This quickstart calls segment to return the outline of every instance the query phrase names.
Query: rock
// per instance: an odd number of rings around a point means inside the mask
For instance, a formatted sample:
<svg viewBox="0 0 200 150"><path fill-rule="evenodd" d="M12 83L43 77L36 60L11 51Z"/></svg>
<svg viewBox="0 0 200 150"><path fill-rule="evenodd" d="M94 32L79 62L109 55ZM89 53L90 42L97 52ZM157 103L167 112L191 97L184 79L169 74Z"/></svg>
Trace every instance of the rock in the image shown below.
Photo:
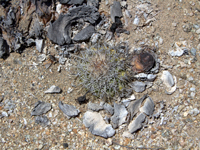
<svg viewBox="0 0 200 150"><path fill-rule="evenodd" d="M81 5L82 4L84 0L60 0L58 1L62 4L77 5Z"/></svg>
<svg viewBox="0 0 200 150"><path fill-rule="evenodd" d="M94 32L95 34L95 30L94 26L90 25L80 31L73 39L75 42L79 42L88 41L93 34Z"/></svg>
<svg viewBox="0 0 200 150"><path fill-rule="evenodd" d="M79 19L81 19L84 21L86 21L92 24L96 24L95 23L99 18L99 13L95 7L93 7L84 5L82 6L76 7L69 10L67 14L60 14L58 19L50 25L47 35L50 40L59 45L70 44L71 42L71 37L70 33L71 31L71 27L72 23L77 22L78 22Z"/></svg>
<svg viewBox="0 0 200 150"><path fill-rule="evenodd" d="M143 97L130 103L128 107L128 111L130 112L131 118L130 117L131 121L136 114L138 112L139 108L140 107L142 102L147 98L147 95L144 95Z"/></svg>
<svg viewBox="0 0 200 150"><path fill-rule="evenodd" d="M103 119L103 118L99 113L95 112L88 111L84 114L83 119L83 123L88 129L89 127L89 129L92 134L100 136L106 138L112 137L115 133L115 131L110 124L106 124L104 120Z"/></svg>
<svg viewBox="0 0 200 150"><path fill-rule="evenodd" d="M196 30L196 33L199 34L200 34L200 29Z"/></svg>
<svg viewBox="0 0 200 150"><path fill-rule="evenodd" d="M125 107L129 107L127 106L129 105L131 101L135 100L135 95L133 93L129 98L123 99L122 102Z"/></svg>
<svg viewBox="0 0 200 150"><path fill-rule="evenodd" d="M129 132L132 133L136 132L137 131L143 127L142 123L145 121L146 116L142 113L138 115L136 119L131 122L128 127Z"/></svg>
<svg viewBox="0 0 200 150"><path fill-rule="evenodd" d="M95 103L89 102L87 106L88 106L88 109L95 111L99 111L103 109L103 106L100 105Z"/></svg>
<svg viewBox="0 0 200 150"><path fill-rule="evenodd" d="M161 79L166 86L170 88L171 87L173 87L175 83L173 77L170 73L169 71L163 71L161 78Z"/></svg>
<svg viewBox="0 0 200 150"><path fill-rule="evenodd" d="M192 29L192 24L188 23L188 24L183 25L183 31L186 32L190 32Z"/></svg>
<svg viewBox="0 0 200 150"><path fill-rule="evenodd" d="M35 123L39 124L43 126L47 126L51 124L50 123L49 119L45 116L36 116L35 119Z"/></svg>
<svg viewBox="0 0 200 150"><path fill-rule="evenodd" d="M36 60L41 63L41 62L45 61L46 57L46 55L45 54L41 54L37 56Z"/></svg>
<svg viewBox="0 0 200 150"><path fill-rule="evenodd" d="M52 86L47 90L43 93L47 94L60 93L63 91L57 86L54 85Z"/></svg>
<svg viewBox="0 0 200 150"><path fill-rule="evenodd" d="M8 117L8 113L4 111L2 113L2 117Z"/></svg>
<svg viewBox="0 0 200 150"><path fill-rule="evenodd" d="M196 56L196 49L195 48L191 48L191 54L194 56Z"/></svg>
<svg viewBox="0 0 200 150"><path fill-rule="evenodd" d="M132 82L132 84L130 85L133 89L135 92L141 93L141 92L145 91L146 88L146 84L142 82L138 81L134 81L136 82Z"/></svg>
<svg viewBox="0 0 200 150"><path fill-rule="evenodd" d="M120 2L114 1L113 4L113 6L111 6L111 13L110 11L112 21L115 22L116 20L115 21L116 17L119 18L121 18L123 16L122 13L121 6Z"/></svg>
<svg viewBox="0 0 200 150"><path fill-rule="evenodd" d="M152 74L148 74L147 76L147 80L151 82L152 82L156 79L157 75Z"/></svg>
<svg viewBox="0 0 200 150"><path fill-rule="evenodd" d="M153 114L155 105L154 104L153 100L149 97L148 97L145 102L143 107L140 108L140 112L144 113L149 116L151 116Z"/></svg>
<svg viewBox="0 0 200 150"><path fill-rule="evenodd" d="M79 116L77 115L81 112L77 109L76 108L76 107L72 105L64 104L60 101L58 107L59 105L59 107L63 112L65 116L67 116L68 119L72 118L70 117L74 117Z"/></svg>
<svg viewBox="0 0 200 150"><path fill-rule="evenodd" d="M103 105L104 110L106 110L108 112L112 115L114 114L114 109L110 104L106 103Z"/></svg>
<svg viewBox="0 0 200 150"><path fill-rule="evenodd" d="M111 118L113 128L116 128L126 122L126 117L127 119L128 112L125 107L124 105L119 105L121 104L114 103L114 114Z"/></svg>
<svg viewBox="0 0 200 150"><path fill-rule="evenodd" d="M138 16L135 16L135 18L133 22L134 25L139 25L140 20Z"/></svg>
<svg viewBox="0 0 200 150"><path fill-rule="evenodd" d="M31 116L37 116L47 113L50 109L51 111L51 104L50 103L46 103L41 101L37 101L39 102L36 102L34 107L31 113Z"/></svg>
<svg viewBox="0 0 200 150"><path fill-rule="evenodd" d="M99 0L87 0L87 5L96 7L97 9L99 6Z"/></svg>
<svg viewBox="0 0 200 150"><path fill-rule="evenodd" d="M42 39L36 39L35 41L36 45L36 49L37 49L39 53L42 53L44 46L44 40Z"/></svg>
<svg viewBox="0 0 200 150"><path fill-rule="evenodd" d="M193 116L197 116L200 112L197 108L195 108L189 111L189 114Z"/></svg>
<svg viewBox="0 0 200 150"><path fill-rule="evenodd" d="M0 34L0 58L4 58L2 57L5 56L7 54L8 56L9 52L9 47L7 43L3 38L3 36L2 38Z"/></svg>

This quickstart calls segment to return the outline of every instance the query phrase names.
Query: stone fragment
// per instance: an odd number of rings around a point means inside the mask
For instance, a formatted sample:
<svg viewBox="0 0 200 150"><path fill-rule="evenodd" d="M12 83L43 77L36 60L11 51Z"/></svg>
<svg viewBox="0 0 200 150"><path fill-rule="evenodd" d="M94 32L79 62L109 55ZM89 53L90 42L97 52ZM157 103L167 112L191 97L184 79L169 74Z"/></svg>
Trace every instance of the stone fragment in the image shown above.
<svg viewBox="0 0 200 150"><path fill-rule="evenodd" d="M42 39L36 39L35 41L36 45L36 49L37 49L39 53L42 53L44 46L44 40Z"/></svg>
<svg viewBox="0 0 200 150"><path fill-rule="evenodd" d="M134 116L135 116L138 111L140 106L141 106L141 104L147 97L147 95L144 95L143 97L130 103L128 107L128 111L130 112L131 116L130 120L131 119L132 120Z"/></svg>
<svg viewBox="0 0 200 150"><path fill-rule="evenodd" d="M163 71L161 78L161 79L166 86L170 88L171 87L173 87L175 83L173 77L169 71Z"/></svg>
<svg viewBox="0 0 200 150"><path fill-rule="evenodd" d="M126 108L127 106L128 108L128 104L129 105L131 101L135 100L135 95L133 93L129 98L123 99L122 102Z"/></svg>
<svg viewBox="0 0 200 150"><path fill-rule="evenodd" d="M129 132L132 133L136 132L137 131L143 127L143 124L142 124L145 120L146 116L142 113L138 115L136 119L131 122L128 127Z"/></svg>
<svg viewBox="0 0 200 150"><path fill-rule="evenodd" d="M196 49L195 48L191 48L191 54L194 56L196 56Z"/></svg>
<svg viewBox="0 0 200 150"><path fill-rule="evenodd" d="M95 111L99 111L103 109L103 106L100 105L95 103L89 102L87 106L88 106L88 109Z"/></svg>
<svg viewBox="0 0 200 150"><path fill-rule="evenodd" d="M81 112L77 109L76 108L76 107L72 105L64 104L60 101L58 107L59 105L59 107L63 112L65 116L67 116L68 119L72 118L70 117L74 117L79 116L77 115Z"/></svg>
<svg viewBox="0 0 200 150"><path fill-rule="evenodd" d="M94 7L84 5L82 6L81 6L73 8L70 9L67 14L60 14L58 19L50 25L47 35L50 40L59 45L70 44L71 42L71 34L70 36L71 31L71 27L72 23L77 22L81 19L90 23L91 24L95 24L95 23L98 19L100 15L96 8Z"/></svg>
<svg viewBox="0 0 200 150"><path fill-rule="evenodd" d="M2 57L5 56L7 54L9 54L9 47L7 43L3 38L3 36L2 38L0 34L0 58L4 58Z"/></svg>
<svg viewBox="0 0 200 150"><path fill-rule="evenodd" d="M112 21L115 22L116 17L119 18L121 18L123 16L122 13L121 6L120 2L116 1L114 1L113 4L113 6L111 6L111 13L110 11Z"/></svg>
<svg viewBox="0 0 200 150"><path fill-rule="evenodd" d="M99 6L99 0L87 0L87 5L96 7L97 9Z"/></svg>
<svg viewBox="0 0 200 150"><path fill-rule="evenodd" d="M135 92L141 93L141 92L145 91L146 87L146 84L142 82L138 81L134 81L136 82L132 82L131 86Z"/></svg>
<svg viewBox="0 0 200 150"><path fill-rule="evenodd" d="M62 4L77 5L81 5L82 4L84 0L60 0L58 1Z"/></svg>
<svg viewBox="0 0 200 150"><path fill-rule="evenodd" d="M45 61L46 57L46 55L45 54L41 54L37 56L36 60L41 63L41 62Z"/></svg>
<svg viewBox="0 0 200 150"><path fill-rule="evenodd" d="M199 34L200 34L200 29L196 30L196 33Z"/></svg>
<svg viewBox="0 0 200 150"><path fill-rule="evenodd" d="M200 112L197 108L195 108L189 111L189 114L193 116L197 116Z"/></svg>
<svg viewBox="0 0 200 150"><path fill-rule="evenodd" d="M36 116L35 119L35 123L39 124L43 126L47 126L51 124L50 123L49 119L45 116Z"/></svg>
<svg viewBox="0 0 200 150"><path fill-rule="evenodd" d="M113 128L117 128L118 127L124 123L126 122L126 117L127 119L128 112L125 107L124 105L119 105L121 104L114 103L114 114L111 118L111 120Z"/></svg>
<svg viewBox="0 0 200 150"><path fill-rule="evenodd" d="M112 115L114 114L114 109L110 104L106 103L103 105L104 110L106 110L108 112Z"/></svg>
<svg viewBox="0 0 200 150"><path fill-rule="evenodd" d="M144 113L149 116L151 116L153 114L155 105L154 104L153 100L149 97L148 97L145 102L143 107L140 108L140 112Z"/></svg>
<svg viewBox="0 0 200 150"><path fill-rule="evenodd" d="M147 80L151 82L152 82L156 79L157 75L152 74L148 74L147 76Z"/></svg>
<svg viewBox="0 0 200 150"><path fill-rule="evenodd" d="M37 116L47 113L51 108L51 104L50 103L46 103L41 101L39 101L35 103L35 107L33 109L31 113L31 116Z"/></svg>
<svg viewBox="0 0 200 150"><path fill-rule="evenodd" d="M106 138L112 137L115 133L115 131L110 124L106 124L104 120L103 119L103 118L99 113L95 112L88 111L84 114L83 119L83 123L88 129L89 127L89 129L92 134L100 136Z"/></svg>
<svg viewBox="0 0 200 150"><path fill-rule="evenodd" d="M61 93L62 90L57 86L54 85L52 86L47 90L43 93L47 94L60 93Z"/></svg>
<svg viewBox="0 0 200 150"><path fill-rule="evenodd" d="M95 30L94 26L90 25L80 31L73 39L75 42L79 42L88 41L93 34L94 32L95 34Z"/></svg>

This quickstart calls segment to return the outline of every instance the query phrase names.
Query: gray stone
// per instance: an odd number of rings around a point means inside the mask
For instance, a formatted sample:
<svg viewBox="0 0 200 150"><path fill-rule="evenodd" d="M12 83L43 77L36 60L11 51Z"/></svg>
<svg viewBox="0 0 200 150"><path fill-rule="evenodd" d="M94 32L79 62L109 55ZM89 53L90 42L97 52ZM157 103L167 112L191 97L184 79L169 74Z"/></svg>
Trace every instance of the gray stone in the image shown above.
<svg viewBox="0 0 200 150"><path fill-rule="evenodd" d="M39 101L35 103L35 107L33 109L31 113L31 116L37 116L47 113L50 109L51 111L51 104L50 103L46 103L41 101Z"/></svg>
<svg viewBox="0 0 200 150"><path fill-rule="evenodd" d="M200 29L196 30L196 33L199 34L200 34Z"/></svg>
<svg viewBox="0 0 200 150"><path fill-rule="evenodd" d="M142 113L138 115L136 119L131 122L128 127L129 132L132 133L136 132L137 131L143 127L143 124L142 124L145 120L146 116Z"/></svg>
<svg viewBox="0 0 200 150"><path fill-rule="evenodd" d="M144 95L143 97L130 103L128 107L128 111L130 112L131 116L130 120L131 119L132 120L134 116L135 116L138 111L140 106L141 106L141 104L147 97L147 95Z"/></svg>
<svg viewBox="0 0 200 150"><path fill-rule="evenodd" d="M115 22L115 18L117 17L120 18L124 15L122 15L122 11L120 2L114 1L113 4L113 6L111 6L111 13L110 11L112 21Z"/></svg>
<svg viewBox="0 0 200 150"><path fill-rule="evenodd" d="M99 17L100 16L98 11L95 7L83 5L83 6L76 7L69 10L67 14L60 14L58 19L50 25L47 35L50 40L59 45L70 44L71 42L71 25L73 22L77 22L81 19L84 21L86 21L92 24L95 24Z"/></svg>
<svg viewBox="0 0 200 150"><path fill-rule="evenodd" d="M58 1L62 4L77 5L81 5L82 4L84 0L60 0Z"/></svg>
<svg viewBox="0 0 200 150"><path fill-rule="evenodd" d="M145 102L143 107L140 108L140 110L141 112L147 114L145 115L151 116L153 114L155 105L154 104L153 100L149 97L148 97Z"/></svg>
<svg viewBox="0 0 200 150"><path fill-rule="evenodd" d="M100 105L95 103L89 102L87 106L88 106L88 109L95 111L99 111L103 109L103 106Z"/></svg>
<svg viewBox="0 0 200 150"><path fill-rule="evenodd" d="M64 104L60 101L58 107L59 105L59 107L67 117L69 120L71 117L75 117L79 115L78 114L81 112L77 109L76 108L76 107L72 105Z"/></svg>
<svg viewBox="0 0 200 150"><path fill-rule="evenodd" d="M103 105L104 110L106 110L108 112L112 115L114 114L114 109L110 104L106 103Z"/></svg>
<svg viewBox="0 0 200 150"><path fill-rule="evenodd" d="M62 90L57 86L54 85L52 86L47 90L43 93L47 94L60 93L61 93Z"/></svg>
<svg viewBox="0 0 200 150"><path fill-rule="evenodd" d="M145 91L146 87L146 84L142 82L138 81L134 81L136 82L132 82L131 86L135 92L141 93L141 92Z"/></svg>
<svg viewBox="0 0 200 150"><path fill-rule="evenodd" d="M44 46L44 40L42 39L36 39L35 41L36 45L36 49L37 49L39 53L42 53Z"/></svg>
<svg viewBox="0 0 200 150"><path fill-rule="evenodd" d="M88 26L80 31L73 39L76 43L77 42L88 41L93 34L94 32L95 34L95 30L94 26L90 25Z"/></svg>
<svg viewBox="0 0 200 150"><path fill-rule="evenodd" d="M2 113L3 118L4 117L8 117L8 113L4 111Z"/></svg>
<svg viewBox="0 0 200 150"><path fill-rule="evenodd" d="M87 5L96 7L97 9L99 5L99 0L87 0Z"/></svg>
<svg viewBox="0 0 200 150"><path fill-rule="evenodd" d="M106 124L104 120L103 119L103 118L99 113L95 112L88 111L84 114L83 119L83 123L88 129L89 127L89 129L92 134L100 136L106 138L112 137L115 133L115 131L110 124Z"/></svg>
<svg viewBox="0 0 200 150"><path fill-rule="evenodd" d="M128 116L128 111L126 109L124 105L119 105L121 104L114 103L114 114L111 118L111 120L113 128L116 128L126 122L127 114Z"/></svg>
<svg viewBox="0 0 200 150"><path fill-rule="evenodd" d="M196 56L196 49L195 48L191 48L191 54L194 56Z"/></svg>
<svg viewBox="0 0 200 150"><path fill-rule="evenodd" d="M43 126L47 126L51 124L50 123L49 119L45 116L36 116L35 119L35 123L39 124Z"/></svg>
<svg viewBox="0 0 200 150"><path fill-rule="evenodd" d="M2 57L5 56L7 54L9 54L9 47L7 43L3 38L4 37L0 37L0 58L4 58ZM1 35L0 34L0 36L1 36Z"/></svg>
<svg viewBox="0 0 200 150"><path fill-rule="evenodd" d="M157 75L152 74L148 74L147 76L147 80L151 82L152 82L156 79Z"/></svg>
<svg viewBox="0 0 200 150"><path fill-rule="evenodd" d="M169 71L163 71L161 78L161 79L166 86L169 87L173 87L175 83L173 77Z"/></svg>
<svg viewBox="0 0 200 150"><path fill-rule="evenodd" d="M189 111L189 114L193 116L197 116L200 112L197 108L195 108Z"/></svg>

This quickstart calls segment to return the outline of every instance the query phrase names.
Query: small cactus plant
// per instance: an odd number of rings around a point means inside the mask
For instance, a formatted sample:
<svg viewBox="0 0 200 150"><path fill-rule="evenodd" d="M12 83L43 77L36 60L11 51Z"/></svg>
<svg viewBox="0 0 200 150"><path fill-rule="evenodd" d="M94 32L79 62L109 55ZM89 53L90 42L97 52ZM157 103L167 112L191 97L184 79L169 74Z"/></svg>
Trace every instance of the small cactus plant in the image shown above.
<svg viewBox="0 0 200 150"><path fill-rule="evenodd" d="M81 51L81 55L76 57L75 62L75 68L80 84L94 95L99 97L100 98L105 99L112 98L118 96L122 96L130 91L128 85L129 80L131 80L130 73L129 74L130 67L128 59L128 50L126 49L124 50L117 47L110 47L104 44L105 45L96 45L86 49L87 50Z"/></svg>

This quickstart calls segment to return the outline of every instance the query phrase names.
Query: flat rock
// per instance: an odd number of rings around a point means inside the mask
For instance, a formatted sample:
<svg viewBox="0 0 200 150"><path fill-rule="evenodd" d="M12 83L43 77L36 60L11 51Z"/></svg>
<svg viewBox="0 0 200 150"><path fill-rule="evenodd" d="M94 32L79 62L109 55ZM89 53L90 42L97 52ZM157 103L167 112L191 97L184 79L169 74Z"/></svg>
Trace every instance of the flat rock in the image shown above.
<svg viewBox="0 0 200 150"><path fill-rule="evenodd" d="M144 95L143 97L137 100L131 102L128 107L128 111L129 111L131 115L131 119L130 117L131 121L133 118L139 110L139 106L140 107L142 102L147 98L147 95Z"/></svg>
<svg viewBox="0 0 200 150"><path fill-rule="evenodd" d="M40 54L41 53L42 53L44 46L44 40L42 39L37 39L35 40L36 48Z"/></svg>
<svg viewBox="0 0 200 150"><path fill-rule="evenodd" d="M145 102L143 107L140 108L140 112L144 113L149 116L151 116L153 114L155 105L154 104L153 100L149 97L148 97Z"/></svg>
<svg viewBox="0 0 200 150"><path fill-rule="evenodd" d="M145 121L146 116L142 113L138 115L136 119L131 122L128 127L129 132L132 133L136 132L137 131L143 127L142 123Z"/></svg>
<svg viewBox="0 0 200 150"><path fill-rule="evenodd" d="M31 116L37 116L47 113L51 108L51 104L50 103L46 103L41 101L39 101L35 103L35 106L31 113Z"/></svg>
<svg viewBox="0 0 200 150"><path fill-rule="evenodd" d="M108 112L112 115L114 114L114 109L110 104L106 103L103 105L104 110L106 110Z"/></svg>
<svg viewBox="0 0 200 150"><path fill-rule="evenodd" d="M9 54L9 47L7 43L3 38L3 36L2 38L0 34L0 58L4 58L2 57L5 56L7 54Z"/></svg>
<svg viewBox="0 0 200 150"><path fill-rule="evenodd" d="M57 93L61 93L62 90L57 86L54 85L52 86L47 90L43 93L47 94L52 94Z"/></svg>
<svg viewBox="0 0 200 150"><path fill-rule="evenodd" d="M97 9L99 5L99 0L87 0L87 5L96 7Z"/></svg>
<svg viewBox="0 0 200 150"><path fill-rule="evenodd" d="M99 111L103 109L103 106L99 104L95 103L89 102L87 106L88 106L88 109L95 111Z"/></svg>
<svg viewBox="0 0 200 150"><path fill-rule="evenodd" d="M161 79L165 85L169 88L174 86L175 83L173 77L169 71L163 71L162 74Z"/></svg>
<svg viewBox="0 0 200 150"><path fill-rule="evenodd" d="M88 111L84 114L83 119L83 123L88 129L89 127L89 129L92 134L100 136L106 138L112 137L115 133L115 131L110 124L106 124L104 120L103 119L103 118L99 113L95 112Z"/></svg>
<svg viewBox="0 0 200 150"><path fill-rule="evenodd" d="M128 112L125 107L125 106L121 104L122 105L115 103L114 104L114 114L111 118L111 120L113 128L116 128L126 122L126 117L127 119Z"/></svg>
<svg viewBox="0 0 200 150"><path fill-rule="evenodd" d="M58 1L62 4L66 4L73 5L71 4L76 5L81 5L82 4L84 0L60 0Z"/></svg>
<svg viewBox="0 0 200 150"><path fill-rule="evenodd" d="M69 120L72 116L73 117L79 116L77 115L81 112L77 109L76 108L76 107L72 105L64 104L60 101L58 107L59 105L59 107L68 118Z"/></svg>
<svg viewBox="0 0 200 150"><path fill-rule="evenodd" d="M131 86L135 92L140 93L144 91L145 91L146 88L146 84L142 82L138 81L134 81L136 82L132 82Z"/></svg>
<svg viewBox="0 0 200 150"><path fill-rule="evenodd" d="M76 35L73 39L76 43L77 42L88 41L93 34L94 32L95 34L95 30L94 26L91 25L87 26L87 27L83 29L77 34Z"/></svg>
<svg viewBox="0 0 200 150"><path fill-rule="evenodd" d="M113 6L111 6L111 13L110 11L112 21L115 22L115 18L117 17L120 18L124 15L122 15L122 11L120 2L116 1L114 1L113 4Z"/></svg>
<svg viewBox="0 0 200 150"><path fill-rule="evenodd" d="M35 119L35 123L39 124L43 126L47 126L51 124L50 123L49 119L45 116L36 116Z"/></svg>
<svg viewBox="0 0 200 150"><path fill-rule="evenodd" d="M98 11L95 7L83 5L84 6L81 6L73 8L70 9L67 14L60 14L58 19L50 25L47 35L50 40L55 43L59 45L70 44L71 42L71 34L70 36L71 30L71 24L75 22L78 22L80 18L81 19L84 21L88 22L91 24L95 24L99 17L100 16Z"/></svg>

